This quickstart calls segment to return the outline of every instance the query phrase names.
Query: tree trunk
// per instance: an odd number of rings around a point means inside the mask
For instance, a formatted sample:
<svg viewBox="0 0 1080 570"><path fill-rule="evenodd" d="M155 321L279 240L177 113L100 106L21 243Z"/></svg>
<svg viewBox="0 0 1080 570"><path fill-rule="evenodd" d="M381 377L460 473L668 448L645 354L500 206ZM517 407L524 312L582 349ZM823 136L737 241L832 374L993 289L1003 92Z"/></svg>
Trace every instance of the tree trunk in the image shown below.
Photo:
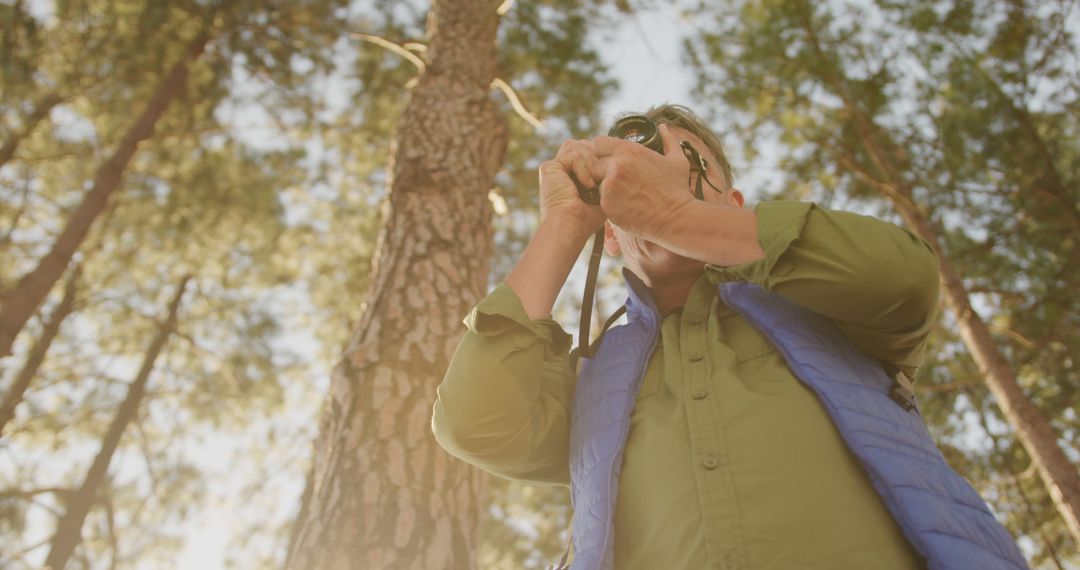
<svg viewBox="0 0 1080 570"><path fill-rule="evenodd" d="M81 266L76 266L66 283L63 297L50 316L43 328L41 335L31 349L26 361L0 404L0 436L2 436L6 425L14 416L17 405L22 402L25 393L36 374L60 328L61 322L72 312Z"/></svg>
<svg viewBox="0 0 1080 570"><path fill-rule="evenodd" d="M1059 444L1057 435L1043 414L1024 394L1010 365L993 340L985 323L972 306L968 293L927 216L911 199L912 192L889 153L885 151L880 130L855 102L841 73L826 68L823 79L839 98L852 121L861 142L880 176L875 177L862 169L850 158L846 161L846 167L876 186L892 203L909 228L933 247L939 258L941 283L947 303L956 316L961 335L1008 423L1015 429L1020 442L1032 460L1050 496L1076 543L1080 545L1080 472L1070 462ZM830 61L825 55L813 24L808 4L801 3L801 18L810 46L823 61Z"/></svg>
<svg viewBox="0 0 1080 570"><path fill-rule="evenodd" d="M16 337L62 275L74 254L78 250L95 220L104 209L110 196L121 184L124 172L140 142L151 137L156 124L182 89L186 81L191 64L200 57L210 37L204 32L188 44L184 54L162 80L151 99L112 155L97 171L93 184L76 210L71 214L64 229L56 239L51 249L39 262L36 268L22 278L11 291L4 295L0 309L0 358L9 356Z"/></svg>
<svg viewBox="0 0 1080 570"><path fill-rule="evenodd" d="M86 517L97 496L98 489L105 477L109 465L126 428L136 417L146 390L146 386L157 359L176 326L178 310L190 277L185 276L181 281L169 305L166 319L159 325L157 333L147 350L138 374L129 387L125 399L118 409L103 439L102 445L91 466L81 486L68 500L64 514L59 521L45 566L48 570L62 570L81 541L81 531Z"/></svg>
<svg viewBox="0 0 1080 570"><path fill-rule="evenodd" d="M312 465L285 565L291 570L463 569L475 566L475 544L484 478L479 470L450 458L436 443L429 427L435 392L462 332L460 321L485 291L492 248L491 208L487 196L505 153L509 130L488 94L496 69L497 0L436 0L429 21L429 63L399 121L390 168L392 172L388 208L373 265L373 277L360 323L333 374Z"/></svg>

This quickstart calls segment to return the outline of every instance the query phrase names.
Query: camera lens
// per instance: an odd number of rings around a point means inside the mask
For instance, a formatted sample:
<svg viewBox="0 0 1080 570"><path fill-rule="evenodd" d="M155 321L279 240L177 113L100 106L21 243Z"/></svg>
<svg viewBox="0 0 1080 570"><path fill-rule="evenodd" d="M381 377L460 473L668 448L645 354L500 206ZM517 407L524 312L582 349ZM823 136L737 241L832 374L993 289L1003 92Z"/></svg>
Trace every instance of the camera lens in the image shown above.
<svg viewBox="0 0 1080 570"><path fill-rule="evenodd" d="M610 129L608 135L614 137L641 144L659 153L664 154L663 142L656 125L652 120L643 115L631 115L619 119Z"/></svg>

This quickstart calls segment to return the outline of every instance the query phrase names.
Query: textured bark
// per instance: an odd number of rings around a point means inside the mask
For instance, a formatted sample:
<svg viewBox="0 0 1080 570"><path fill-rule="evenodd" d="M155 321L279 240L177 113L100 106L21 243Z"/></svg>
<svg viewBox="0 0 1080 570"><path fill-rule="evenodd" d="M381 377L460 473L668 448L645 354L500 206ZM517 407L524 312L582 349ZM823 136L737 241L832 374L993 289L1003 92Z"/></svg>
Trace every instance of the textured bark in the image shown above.
<svg viewBox="0 0 1080 570"><path fill-rule="evenodd" d="M31 133L36 126L51 112L52 108L61 102L62 98L53 92L44 96L35 104L34 109L24 122L21 128L11 135L0 149L0 169L4 166L14 155L19 146Z"/></svg>
<svg viewBox="0 0 1080 570"><path fill-rule="evenodd" d="M26 361L0 403L0 435L1 437L7 424L14 416L16 407L22 402L25 394L59 331L61 323L70 314L73 309L78 280L80 273L80 266L76 266L66 283L63 297L52 312L44 326L40 337L36 340L27 357Z"/></svg>
<svg viewBox="0 0 1080 570"><path fill-rule="evenodd" d="M484 477L481 472L444 454L431 435L430 420L435 392L463 330L460 321L485 290L492 247L491 210L487 195L506 151L508 128L488 95L496 66L497 0L436 0L429 21L429 63L399 122L390 168L393 179L361 321L333 375L315 447L313 463L285 565L292 570L465 569L475 566L475 543Z"/></svg>
<svg viewBox="0 0 1080 570"><path fill-rule="evenodd" d="M80 487L67 501L66 509L58 524L45 565L45 569L62 570L81 541L81 530L88 512L96 500L98 490L103 480L123 434L127 427L137 416L140 405L146 393L146 387L156 361L176 326L178 310L184 295L189 277L184 277L179 284L176 292L168 307L167 317L159 326L155 337L147 349L140 369L128 389L127 394L117 411L102 441L102 445Z"/></svg>
<svg viewBox="0 0 1080 570"><path fill-rule="evenodd" d="M93 184L56 239L51 249L31 272L22 277L12 290L4 295L0 309L0 358L9 356L16 337L62 275L74 254L80 247L97 217L105 210L109 197L121 185L126 168L141 142L151 137L156 124L185 85L190 66L200 57L209 39L205 32L189 43L182 57L164 77L148 103L108 160L97 171Z"/></svg>
<svg viewBox="0 0 1080 570"><path fill-rule="evenodd" d="M876 171L876 175L862 168L850 157L841 161L849 169L875 186L890 200L909 228L933 247L939 258L941 283L947 304L956 316L961 335L1002 412L1034 464L1052 500L1076 543L1080 545L1080 472L1071 463L1058 442L1058 436L1045 417L1020 388L1015 372L994 341L984 321L971 305L969 294L946 252L927 214L912 201L912 189L902 175L902 171L890 153L885 150L888 139L854 101L841 74L832 73L823 78L841 100ZM801 4L803 26L811 46L823 61L827 61L812 22L807 4Z"/></svg>

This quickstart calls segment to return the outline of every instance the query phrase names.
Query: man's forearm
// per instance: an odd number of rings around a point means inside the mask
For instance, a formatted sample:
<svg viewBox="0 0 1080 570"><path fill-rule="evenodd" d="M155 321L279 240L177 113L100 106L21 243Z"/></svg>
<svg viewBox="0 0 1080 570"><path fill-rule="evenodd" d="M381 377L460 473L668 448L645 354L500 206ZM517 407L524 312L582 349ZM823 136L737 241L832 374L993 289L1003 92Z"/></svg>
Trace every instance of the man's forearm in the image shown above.
<svg viewBox="0 0 1080 570"><path fill-rule="evenodd" d="M809 203L775 201L760 204L755 210L759 220L761 243L766 250L764 259L759 262L732 266L713 265L711 271L716 281L742 281L754 283L818 313L834 319L845 333L860 349L874 357L904 367L913 367L919 364L926 337L932 327L938 292L937 261L931 249L916 236L902 228L874 218L847 212L827 210Z"/></svg>
<svg viewBox="0 0 1080 570"><path fill-rule="evenodd" d="M666 248L683 256L710 264L726 267L752 262L764 258L765 253L758 242L758 232L757 215L753 210L694 200L670 215L669 222L660 231L655 241Z"/></svg>
<svg viewBox="0 0 1080 570"><path fill-rule="evenodd" d="M588 239L589 234L573 223L571 219L552 216L542 220L521 257L508 276L506 282L518 296L530 319L539 319L550 315L555 301L578 256Z"/></svg>

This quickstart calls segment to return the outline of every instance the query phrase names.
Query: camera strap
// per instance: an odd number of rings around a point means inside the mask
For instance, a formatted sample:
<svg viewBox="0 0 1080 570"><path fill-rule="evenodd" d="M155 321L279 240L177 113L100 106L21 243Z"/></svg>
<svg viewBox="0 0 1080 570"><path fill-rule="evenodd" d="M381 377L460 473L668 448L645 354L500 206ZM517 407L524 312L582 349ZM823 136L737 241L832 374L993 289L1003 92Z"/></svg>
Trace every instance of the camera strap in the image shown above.
<svg viewBox="0 0 1080 570"><path fill-rule="evenodd" d="M709 181L706 174L707 168L707 162L693 146L688 141L682 140L680 145L684 153L690 164L691 178L694 171L700 173L696 181L694 196L699 200L704 200L703 187L703 182L707 183L714 190L719 193L723 192Z"/></svg>
<svg viewBox="0 0 1080 570"><path fill-rule="evenodd" d="M592 312L595 296L596 284L605 241L604 229L602 228L594 234L593 243L582 301L582 306L579 324L578 346L571 351L569 357L570 368L576 371L578 361L581 357L590 358L594 356L600 345L604 334L613 323L626 312L626 306L621 307L606 320L596 341L589 344Z"/></svg>

